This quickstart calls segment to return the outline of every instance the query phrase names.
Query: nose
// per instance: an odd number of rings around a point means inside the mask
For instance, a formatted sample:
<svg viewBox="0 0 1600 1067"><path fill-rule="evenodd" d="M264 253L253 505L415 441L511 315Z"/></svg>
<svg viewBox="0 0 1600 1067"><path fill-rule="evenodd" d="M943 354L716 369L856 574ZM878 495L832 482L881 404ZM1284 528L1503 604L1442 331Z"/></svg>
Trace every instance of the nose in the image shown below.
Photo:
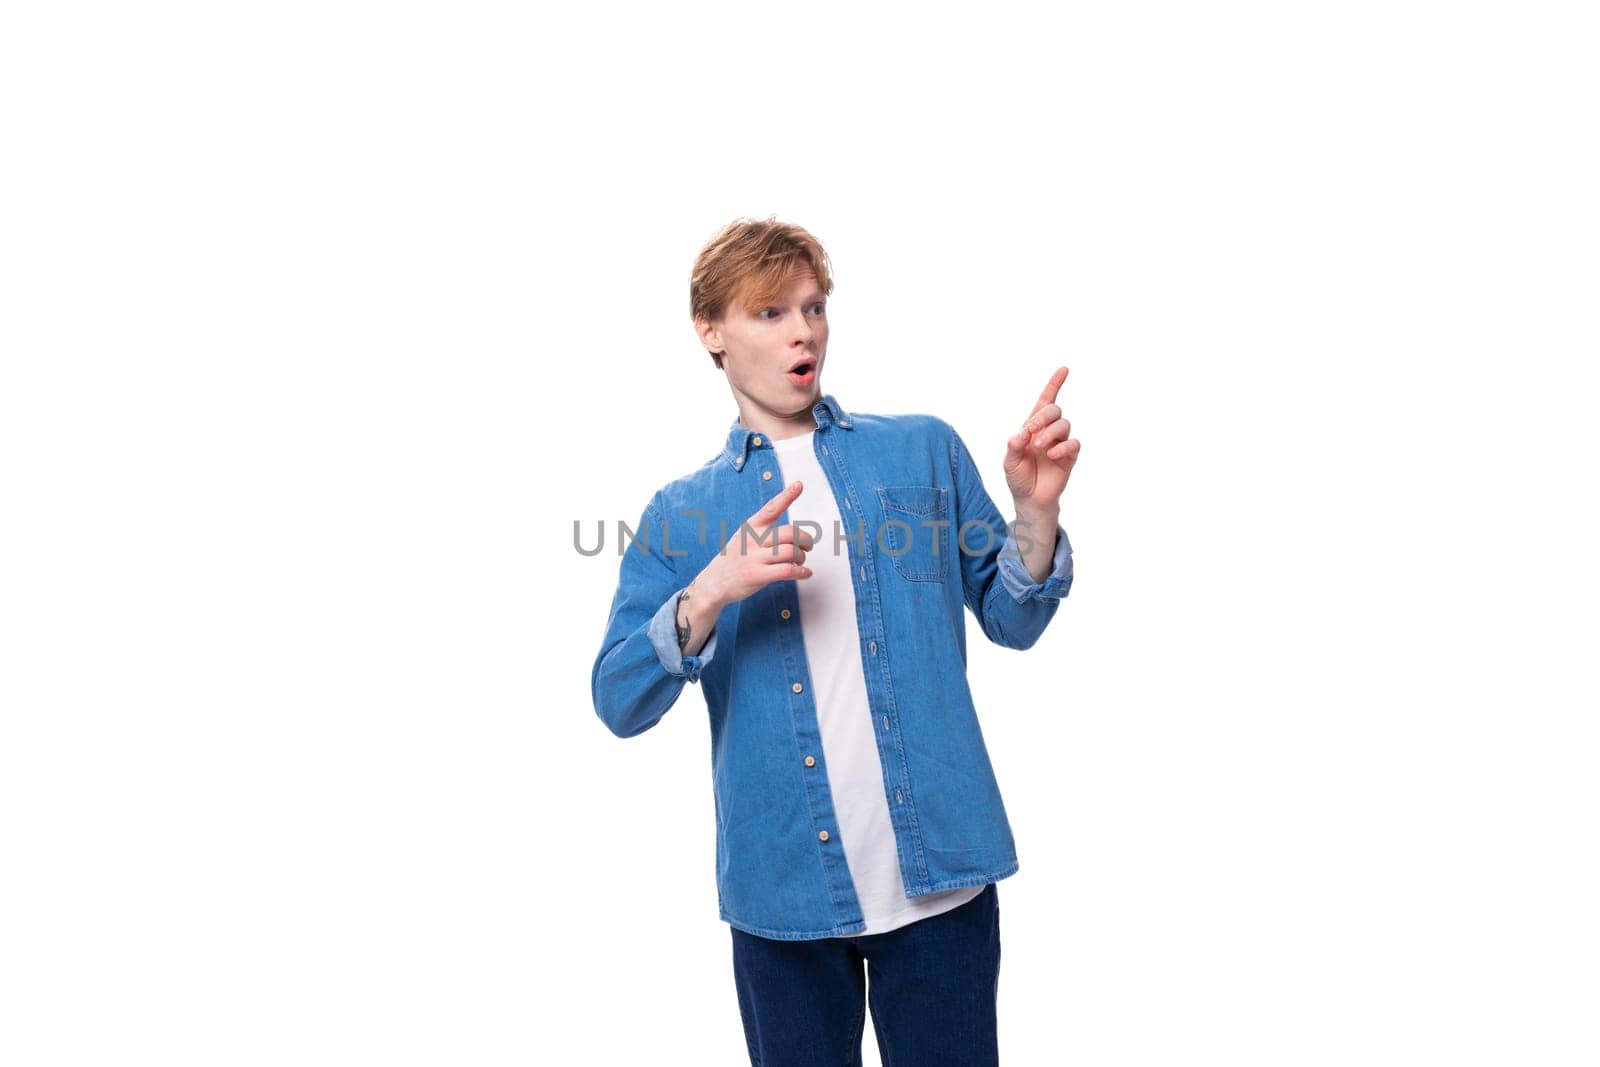
<svg viewBox="0 0 1600 1067"><path fill-rule="evenodd" d="M798 319L793 331L793 341L796 347L800 347L812 340L815 332L811 324L802 313Z"/></svg>

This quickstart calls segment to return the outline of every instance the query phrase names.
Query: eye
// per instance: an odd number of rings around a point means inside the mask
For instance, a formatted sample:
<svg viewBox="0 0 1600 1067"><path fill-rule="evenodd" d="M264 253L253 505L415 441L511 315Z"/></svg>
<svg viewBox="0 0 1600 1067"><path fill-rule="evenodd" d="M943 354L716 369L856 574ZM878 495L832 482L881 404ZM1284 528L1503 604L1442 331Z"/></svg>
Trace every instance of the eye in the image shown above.
<svg viewBox="0 0 1600 1067"><path fill-rule="evenodd" d="M822 302L818 302L812 305L812 308L815 309L815 313L820 315L825 313L825 306Z"/></svg>
<svg viewBox="0 0 1600 1067"><path fill-rule="evenodd" d="M757 318L768 318L768 311L777 314L779 309L769 307L757 312Z"/></svg>

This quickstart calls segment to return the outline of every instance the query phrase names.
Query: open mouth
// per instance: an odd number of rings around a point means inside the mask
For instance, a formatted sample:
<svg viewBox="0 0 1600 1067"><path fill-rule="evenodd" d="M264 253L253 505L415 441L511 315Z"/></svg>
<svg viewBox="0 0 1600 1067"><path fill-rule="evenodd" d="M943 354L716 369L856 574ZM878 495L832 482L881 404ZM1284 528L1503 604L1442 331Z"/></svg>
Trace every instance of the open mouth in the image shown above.
<svg viewBox="0 0 1600 1067"><path fill-rule="evenodd" d="M814 379L816 367L815 361L807 359L796 363L788 372L791 381L798 385L809 385Z"/></svg>

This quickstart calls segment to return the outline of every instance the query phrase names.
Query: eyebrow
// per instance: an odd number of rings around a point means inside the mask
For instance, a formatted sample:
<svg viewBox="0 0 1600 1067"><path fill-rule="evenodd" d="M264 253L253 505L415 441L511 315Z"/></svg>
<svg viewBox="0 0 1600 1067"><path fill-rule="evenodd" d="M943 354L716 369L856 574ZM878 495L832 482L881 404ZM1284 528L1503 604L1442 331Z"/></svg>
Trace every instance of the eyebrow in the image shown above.
<svg viewBox="0 0 1600 1067"><path fill-rule="evenodd" d="M813 290L811 295L802 300L803 305L809 305L815 303L826 303L828 298L817 290ZM753 314L769 307L778 306L781 302L775 297L772 301L757 305L750 305L749 309Z"/></svg>

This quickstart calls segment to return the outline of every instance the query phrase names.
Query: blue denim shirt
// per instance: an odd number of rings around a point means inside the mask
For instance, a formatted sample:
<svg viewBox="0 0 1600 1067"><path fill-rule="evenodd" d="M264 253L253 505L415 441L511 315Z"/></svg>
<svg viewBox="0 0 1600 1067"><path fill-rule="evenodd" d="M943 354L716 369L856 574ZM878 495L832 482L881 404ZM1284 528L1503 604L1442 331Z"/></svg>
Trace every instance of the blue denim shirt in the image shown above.
<svg viewBox="0 0 1600 1067"><path fill-rule="evenodd" d="M839 506L845 530L822 532L811 551L848 551L855 586L860 649L906 897L997 881L1018 871L1014 842L966 679L965 606L990 641L1023 650L1036 643L1072 583L1071 545L1058 525L1052 570L1043 583L1034 582L1020 559L1016 536L1045 539L1050 532L1008 529L962 440L948 423L933 416L849 414L829 394L815 405L814 450ZM801 630L796 581L780 580L723 609L699 655L682 656L675 635L676 596L785 484L770 440L734 420L721 452L695 471L662 487L647 504L620 563L620 578L591 680L596 713L617 736L632 737L657 724L689 683L701 684L709 712L716 821L716 872L721 918L740 930L775 939L812 939L861 933L865 926L837 826Z"/></svg>

